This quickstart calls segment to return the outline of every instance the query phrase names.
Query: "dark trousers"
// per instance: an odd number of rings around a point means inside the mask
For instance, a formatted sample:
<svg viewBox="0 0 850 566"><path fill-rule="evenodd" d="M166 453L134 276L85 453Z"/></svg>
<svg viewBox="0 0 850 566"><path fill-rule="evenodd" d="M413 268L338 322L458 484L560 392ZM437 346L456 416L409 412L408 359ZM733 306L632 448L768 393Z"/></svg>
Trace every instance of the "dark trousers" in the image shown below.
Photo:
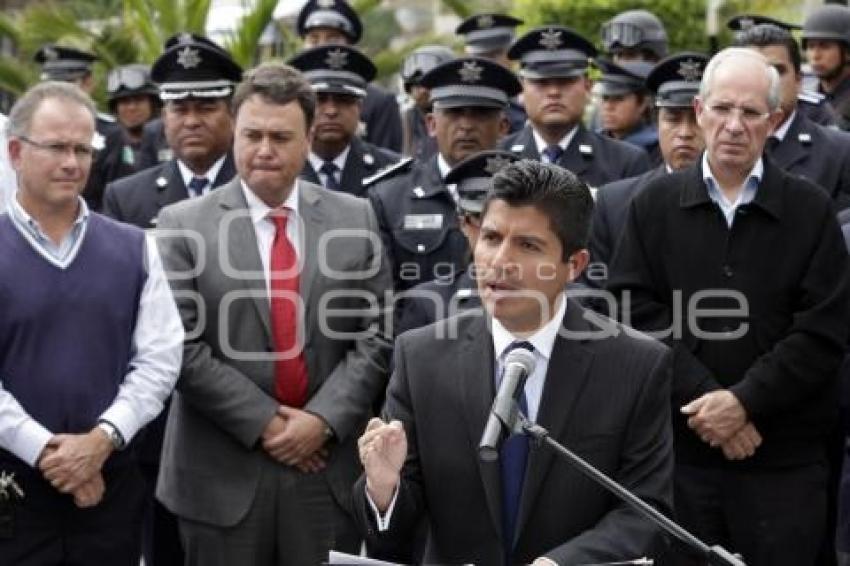
<svg viewBox="0 0 850 566"><path fill-rule="evenodd" d="M159 466L155 464L141 464L141 471L145 481L145 490L144 517L142 531L142 555L144 559L145 566L182 566L184 562L184 557L180 540L177 518L160 503L155 498L155 489Z"/></svg>
<svg viewBox="0 0 850 566"><path fill-rule="evenodd" d="M135 463L128 462L104 471L106 488L103 500L94 507L82 509L75 506L72 496L59 493L37 471L22 463L9 464L0 462L0 470L15 473L15 478L25 493L24 499L15 503L13 533L11 537L0 539L0 566L17 566L138 566L139 562L144 483Z"/></svg>
<svg viewBox="0 0 850 566"><path fill-rule="evenodd" d="M674 503L677 520L688 530L710 546L718 544L728 550L741 555L748 566L814 566L825 530L827 507L827 464L813 464L805 466L776 470L736 471L680 465L676 467ZM682 548L676 548L676 563L682 566L703 565L704 561L688 556Z"/></svg>
<svg viewBox="0 0 850 566"><path fill-rule="evenodd" d="M349 512L343 509L332 495L324 473L304 474L290 467L275 463L269 459L263 467L254 500L245 517L234 526L223 527L186 519L181 516L178 520L187 566L314 566L327 561L328 551L332 549L350 553L360 553L361 539Z"/></svg>

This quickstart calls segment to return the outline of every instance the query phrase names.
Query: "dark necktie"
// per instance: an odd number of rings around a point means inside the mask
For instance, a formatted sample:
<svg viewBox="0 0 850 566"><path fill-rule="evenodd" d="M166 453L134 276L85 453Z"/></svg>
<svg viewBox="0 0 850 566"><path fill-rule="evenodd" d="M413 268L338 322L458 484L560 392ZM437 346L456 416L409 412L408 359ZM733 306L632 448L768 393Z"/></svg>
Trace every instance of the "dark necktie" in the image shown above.
<svg viewBox="0 0 850 566"><path fill-rule="evenodd" d="M502 445L500 453L501 480L503 511L503 530L506 555L509 559L506 563L513 563L510 559L512 553L521 496L529 449L528 437L523 434L515 434L506 438ZM505 350L505 354L517 348L522 348L534 352L534 347L528 342L514 342ZM528 412L527 400L524 391L519 395L518 402L520 411L527 416Z"/></svg>
<svg viewBox="0 0 850 566"><path fill-rule="evenodd" d="M282 404L300 409L306 403L307 391L307 368L303 352L298 343L297 336L299 308L299 281L297 256L294 248L286 234L287 215L278 209L268 216L274 222L276 230L272 245L270 265L270 320L275 349L280 359L275 359L275 396Z"/></svg>
<svg viewBox="0 0 850 566"><path fill-rule="evenodd" d="M210 182L204 177L193 177L188 184L189 196L194 197L201 196L203 193L204 187L205 189Z"/></svg>
<svg viewBox="0 0 850 566"><path fill-rule="evenodd" d="M563 155L564 151L559 145L554 145L546 147L543 151L543 154L547 159L549 163L557 163L561 156Z"/></svg>
<svg viewBox="0 0 850 566"><path fill-rule="evenodd" d="M340 170L335 163L327 161L321 166L320 171L326 176L325 187L328 189L336 191L342 190L336 178L336 173Z"/></svg>

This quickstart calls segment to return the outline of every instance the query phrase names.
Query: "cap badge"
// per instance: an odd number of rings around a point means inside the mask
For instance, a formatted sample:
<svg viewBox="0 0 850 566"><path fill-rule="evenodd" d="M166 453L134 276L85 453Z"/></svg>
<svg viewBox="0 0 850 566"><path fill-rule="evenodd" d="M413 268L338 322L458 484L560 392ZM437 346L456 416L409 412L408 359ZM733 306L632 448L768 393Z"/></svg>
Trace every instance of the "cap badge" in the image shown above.
<svg viewBox="0 0 850 566"><path fill-rule="evenodd" d="M475 61L467 61L463 63L462 68L458 71L462 82L469 83L475 83L480 81L484 70L485 69Z"/></svg>
<svg viewBox="0 0 850 566"><path fill-rule="evenodd" d="M686 82L696 82L700 80L702 76L701 63L693 60L689 59L681 62L679 66L678 73Z"/></svg>
<svg viewBox="0 0 850 566"><path fill-rule="evenodd" d="M494 20L493 16L489 14L481 15L477 18L477 26L481 29L485 29L493 27L494 23Z"/></svg>
<svg viewBox="0 0 850 566"><path fill-rule="evenodd" d="M348 57L348 53L338 49L337 50L328 52L328 55L325 61L329 68L336 70L344 69L348 64L347 57Z"/></svg>
<svg viewBox="0 0 850 566"><path fill-rule="evenodd" d="M178 52L177 63L185 69L191 69L197 67L201 62L201 58L198 50L194 49L187 45L185 48Z"/></svg>
<svg viewBox="0 0 850 566"><path fill-rule="evenodd" d="M501 156L494 156L494 157L486 159L486 164L484 168L485 172L489 173L490 175L494 175L506 166L511 163L511 160Z"/></svg>
<svg viewBox="0 0 850 566"><path fill-rule="evenodd" d="M563 41L561 37L562 32L550 29L546 31L541 32L541 38L539 42L540 45L548 50L555 50L563 45Z"/></svg>

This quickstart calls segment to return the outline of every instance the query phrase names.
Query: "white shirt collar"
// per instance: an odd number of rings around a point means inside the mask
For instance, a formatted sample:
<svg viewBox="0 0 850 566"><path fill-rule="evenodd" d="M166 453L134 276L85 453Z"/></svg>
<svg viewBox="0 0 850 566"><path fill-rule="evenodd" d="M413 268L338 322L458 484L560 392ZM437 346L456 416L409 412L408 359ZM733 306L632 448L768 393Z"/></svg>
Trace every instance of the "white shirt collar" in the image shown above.
<svg viewBox="0 0 850 566"><path fill-rule="evenodd" d="M796 115L796 110L794 110L790 116L775 130L771 136L777 138L780 142L784 140L785 136L786 136L791 124L794 120Z"/></svg>
<svg viewBox="0 0 850 566"><path fill-rule="evenodd" d="M208 170L204 175L198 175L193 172L179 159L177 161L178 168L185 186L188 187L191 180L195 177L203 177L208 180L209 184L205 191L209 190L216 179L220 170L221 169L226 158L226 154L218 159Z"/></svg>
<svg viewBox="0 0 850 566"><path fill-rule="evenodd" d="M532 127L532 132L536 147L539 155L543 156L543 150L549 146L540 134ZM565 151L571 142L578 129L578 125L576 125L556 144L561 147L561 149Z"/></svg>
<svg viewBox="0 0 850 566"><path fill-rule="evenodd" d="M445 179L448 174L452 168L445 159L442 154L443 153L438 153L437 158L438 169L440 174L441 179Z"/></svg>
<svg viewBox="0 0 850 566"><path fill-rule="evenodd" d="M253 224L257 224L267 219L269 213L272 209L257 196L247 185L244 180L240 179L241 187L248 206L248 210ZM299 189L298 182L296 179L283 206L289 209L294 217L298 217L299 212L298 205L298 200Z"/></svg>
<svg viewBox="0 0 850 566"><path fill-rule="evenodd" d="M567 305L566 296L562 292L559 297L554 316L549 321L530 336L525 338L516 336L504 327L496 318L492 318L492 337L497 360L503 356L506 348L516 341L528 341L534 346L536 352L540 354L548 361L551 357L552 351L566 312Z"/></svg>
<svg viewBox="0 0 850 566"><path fill-rule="evenodd" d="M343 170L351 147L350 143L342 152L335 157L332 161L337 167L339 172ZM327 161L310 151L308 157L310 163L312 167L317 174L321 174L320 170L322 165Z"/></svg>

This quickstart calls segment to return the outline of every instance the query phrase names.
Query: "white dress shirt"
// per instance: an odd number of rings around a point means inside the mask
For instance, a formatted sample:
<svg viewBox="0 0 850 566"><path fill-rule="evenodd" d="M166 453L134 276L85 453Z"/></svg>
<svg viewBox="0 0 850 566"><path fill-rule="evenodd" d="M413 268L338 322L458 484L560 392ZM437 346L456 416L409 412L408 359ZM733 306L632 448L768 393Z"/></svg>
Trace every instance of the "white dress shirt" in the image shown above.
<svg viewBox="0 0 850 566"><path fill-rule="evenodd" d="M312 167L321 181L322 186L327 187L327 175L320 170L326 161L311 151L308 155L308 159ZM341 177L350 149L350 144L338 155L331 161L337 168L334 178L337 184L341 184Z"/></svg>
<svg viewBox="0 0 850 566"><path fill-rule="evenodd" d="M6 127L7 119L4 115L0 114L0 213L7 209L8 204L16 190L17 186L17 179L8 157L7 144L7 139L5 131Z"/></svg>
<svg viewBox="0 0 850 566"><path fill-rule="evenodd" d="M537 131L532 128L532 133L538 153L541 157L542 160L546 160L544 151L549 145ZM561 148L564 153L567 149L575 135L578 129L578 125L575 125L557 144Z"/></svg>
<svg viewBox="0 0 850 566"><path fill-rule="evenodd" d="M178 169L181 175L184 185L188 189L190 181L196 177L202 177L207 179L208 183L203 189L202 192L204 194L208 193L212 188L212 184L217 177L221 169L226 158L226 153L216 161L208 170L205 174L199 175L192 172L182 161L177 160ZM202 195L193 195L190 190L190 198Z"/></svg>
<svg viewBox="0 0 850 566"><path fill-rule="evenodd" d="M762 158L759 157L748 176L744 184L738 192L734 202L729 200L720 188L710 168L706 151L703 155L702 168L703 179L706 185L709 198L720 207L726 219L728 227L731 229L737 209L741 206L750 203L754 199L763 175L764 168Z"/></svg>
<svg viewBox="0 0 850 566"><path fill-rule="evenodd" d="M248 205L248 210L254 229L258 247L258 251L261 259L268 296L270 297L270 268L272 247L276 231L275 223L268 217L272 209L251 191L245 183L241 181L242 190ZM298 207L299 188L297 179L282 207L288 208L287 217L286 234L296 253L299 266L299 273L303 273L304 252L303 248L304 234L304 226Z"/></svg>
<svg viewBox="0 0 850 566"><path fill-rule="evenodd" d="M164 402L171 393L178 377L182 360L184 329L161 263L155 241L152 236L145 236L147 275L140 297L136 323L133 331L130 370L124 377L116 397L100 418L113 424L128 443L144 425L152 420L162 411ZM3 390L0 375L0 446L33 467L52 435L66 431L50 431L28 414L11 393ZM40 231L37 224L27 215L28 222L22 223L18 214L12 213L13 225L42 257L63 269L72 263L86 234L88 214L84 201L80 197L80 213L74 228L60 246L46 247L33 234L33 230ZM13 207L22 210L15 200Z"/></svg>

